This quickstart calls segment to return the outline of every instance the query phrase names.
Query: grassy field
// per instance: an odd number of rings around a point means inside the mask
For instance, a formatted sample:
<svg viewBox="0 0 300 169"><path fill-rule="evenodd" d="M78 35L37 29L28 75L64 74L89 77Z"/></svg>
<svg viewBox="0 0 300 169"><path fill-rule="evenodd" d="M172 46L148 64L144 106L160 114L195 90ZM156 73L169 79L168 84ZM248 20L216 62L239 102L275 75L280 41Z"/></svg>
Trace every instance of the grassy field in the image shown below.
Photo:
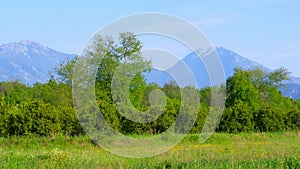
<svg viewBox="0 0 300 169"><path fill-rule="evenodd" d="M149 158L135 159L127 158L116 156L94 145L90 142L88 137L76 137L67 139L63 137L57 137L54 139L42 137L20 137L0 138L0 168L94 168L256 168L300 168L300 132L286 132L282 133L250 133L232 134L216 133L204 144L199 144L198 139L198 135L189 135L178 145L168 152L161 155Z"/></svg>

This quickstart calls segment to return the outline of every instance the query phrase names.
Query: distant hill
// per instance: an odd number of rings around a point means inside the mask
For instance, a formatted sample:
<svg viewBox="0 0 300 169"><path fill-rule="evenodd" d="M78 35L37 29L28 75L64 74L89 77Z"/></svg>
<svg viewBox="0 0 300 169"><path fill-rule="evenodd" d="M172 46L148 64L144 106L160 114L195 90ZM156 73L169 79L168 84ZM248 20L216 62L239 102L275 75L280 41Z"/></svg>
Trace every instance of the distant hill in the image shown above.
<svg viewBox="0 0 300 169"><path fill-rule="evenodd" d="M37 42L29 41L19 41L21 42L16 42L0 46L0 81L18 80L28 85L31 85L37 82L46 82L49 78L49 71L53 71L53 69L57 66L66 58L70 57L74 57L75 55L63 53L52 49L45 46Z"/></svg>

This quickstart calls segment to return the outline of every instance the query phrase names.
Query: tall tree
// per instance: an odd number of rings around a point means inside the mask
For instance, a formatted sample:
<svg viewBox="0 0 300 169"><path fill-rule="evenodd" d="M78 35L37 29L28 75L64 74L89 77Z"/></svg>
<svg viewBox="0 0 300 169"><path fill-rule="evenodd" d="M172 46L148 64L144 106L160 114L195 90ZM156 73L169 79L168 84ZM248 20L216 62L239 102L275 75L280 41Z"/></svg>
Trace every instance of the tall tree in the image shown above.
<svg viewBox="0 0 300 169"><path fill-rule="evenodd" d="M138 111L142 108L143 94L146 87L145 79L142 74L142 73L151 69L151 62L144 59L141 54L142 44L133 33L126 32L119 35L119 39L114 39L111 37L104 37L98 36L93 39L93 41L86 51L83 52L82 58L87 60L76 63L78 65L87 63L95 72L96 78L87 80L83 78L76 82L82 83L95 84L95 92L98 105L102 114L105 119L111 126L117 130L120 129L120 124L130 124L122 122L127 119L132 120L130 116L136 116ZM91 127L99 124L95 121L93 125L87 124ZM83 106L83 111L89 111L89 109ZM80 71L81 67L76 66L77 67ZM82 72L88 71L90 70L82 70ZM94 73L92 70L91 74L87 75L91 75ZM81 101L85 102L88 100L83 100ZM93 90L92 88L87 90ZM80 93L74 93L80 95ZM123 116L125 115L126 119Z"/></svg>
<svg viewBox="0 0 300 169"><path fill-rule="evenodd" d="M72 59L66 58L63 62L59 64L59 66L54 69L55 73L58 75L58 79L56 79L60 82L67 83L67 84L71 84L72 82L73 76L75 65L77 58L76 56L74 59Z"/></svg>
<svg viewBox="0 0 300 169"><path fill-rule="evenodd" d="M236 68L235 70L235 74L227 79L227 92L226 107L230 107L235 105L236 104L244 104L250 106L255 106L258 102L259 96L259 92L258 90L253 83L252 79L253 75L251 71L245 71L240 68Z"/></svg>

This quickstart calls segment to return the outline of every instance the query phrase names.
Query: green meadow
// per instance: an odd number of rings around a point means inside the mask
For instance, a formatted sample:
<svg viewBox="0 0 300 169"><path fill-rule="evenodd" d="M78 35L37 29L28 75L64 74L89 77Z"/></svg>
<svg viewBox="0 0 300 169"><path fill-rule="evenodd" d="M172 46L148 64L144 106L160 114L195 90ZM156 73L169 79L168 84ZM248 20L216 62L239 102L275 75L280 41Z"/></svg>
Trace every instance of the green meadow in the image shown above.
<svg viewBox="0 0 300 169"><path fill-rule="evenodd" d="M280 133L246 133L234 134L216 133L203 144L199 144L199 135L188 135L176 146L167 152L157 156L146 158L130 158L122 157L112 154L93 144L87 136L75 137L68 138L61 136L53 138L47 137L18 137L0 138L0 168L100 168L198 168L291 168L300 168L300 132L284 132Z"/></svg>

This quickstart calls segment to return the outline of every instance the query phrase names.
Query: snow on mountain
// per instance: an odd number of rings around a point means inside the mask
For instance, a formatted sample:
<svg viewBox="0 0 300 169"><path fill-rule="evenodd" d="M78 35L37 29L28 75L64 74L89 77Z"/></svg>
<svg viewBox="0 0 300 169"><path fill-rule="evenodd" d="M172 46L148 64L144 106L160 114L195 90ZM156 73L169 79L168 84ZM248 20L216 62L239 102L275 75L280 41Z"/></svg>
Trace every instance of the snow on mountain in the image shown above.
<svg viewBox="0 0 300 169"><path fill-rule="evenodd" d="M218 55L224 70L225 78L232 76L236 67L240 67L245 70L253 68L258 67L262 68L264 70L269 71L271 70L265 67L258 63L245 58L234 52L228 49L221 47L215 49ZM213 50L208 49L204 50L204 51L200 49L196 51L189 54L182 60L188 67L195 76L198 77L197 80L199 87L211 86L208 73L199 56L202 58L209 57L215 54ZM173 79L163 71L153 70L151 73L147 74L147 79L149 82L154 81L161 85ZM167 71L175 72L179 74L183 72L179 67L179 62Z"/></svg>
<svg viewBox="0 0 300 169"><path fill-rule="evenodd" d="M76 55L63 53L47 47L37 42L31 41L21 41L3 45L0 45L0 82L5 81L18 80L28 85L31 85L37 82L43 83L50 79L49 72L54 70L54 68L60 64L65 58L74 58ZM207 57L214 51L210 49L200 50L200 49L187 55L182 61L176 64L168 70L171 74L176 75L177 80L182 81L181 86L190 85L191 79L192 77L182 71L187 67L189 68L193 75L196 75L196 80L199 87L211 86L209 77L206 69L199 57L194 53L196 52L202 56L200 57ZM229 49L219 47L215 49L224 68L225 78L232 76L236 67L240 67L245 70L260 66L263 70L270 71L272 70L258 63L241 56ZM295 77L291 77L291 80L286 82L287 86L287 89L281 89L284 95L290 97L300 99L300 78ZM155 82L162 86L167 82L174 79L165 72L153 69L150 73L146 75L147 82Z"/></svg>
<svg viewBox="0 0 300 169"><path fill-rule="evenodd" d="M283 95L288 97L300 100L300 84L294 83L289 83L287 84L286 85L284 89L284 87L279 90L281 90Z"/></svg>
<svg viewBox="0 0 300 169"><path fill-rule="evenodd" d="M26 40L28 41L15 42L3 45L0 45L0 81L18 80L26 84L31 85L37 82L42 82L40 83L46 82L49 78L49 71L53 71L53 69L61 63L65 58L73 57L76 55L67 54L54 50L43 45L37 42Z"/></svg>
<svg viewBox="0 0 300 169"><path fill-rule="evenodd" d="M224 71L226 79L234 74L234 69L238 67L243 68L241 69L248 70L254 68L259 67L266 71L272 71L272 70L256 62L241 56L235 52L231 50L221 47L217 47L215 50L217 53L223 66ZM206 69L198 55L202 57L208 57L213 53L210 53L214 50L209 50L201 51L200 49L195 52L190 53L182 60L187 66L191 71L193 75L195 75L197 83L200 88L208 86L212 86L210 82L210 79ZM153 69L150 73L146 74L146 78L148 83L152 82L156 82L162 87L165 83L175 79L165 72ZM290 77L292 80L284 82L288 85L287 89L281 89L284 95L290 97L300 99L300 98L293 96L299 96L298 91L300 92L300 78L294 77ZM184 72L181 68L182 63L178 63L166 71L171 72L174 74L181 74L182 76L175 77L180 81L186 81L187 77ZM179 84L180 86L191 85L186 83L184 84ZM296 90L298 92L292 92Z"/></svg>

